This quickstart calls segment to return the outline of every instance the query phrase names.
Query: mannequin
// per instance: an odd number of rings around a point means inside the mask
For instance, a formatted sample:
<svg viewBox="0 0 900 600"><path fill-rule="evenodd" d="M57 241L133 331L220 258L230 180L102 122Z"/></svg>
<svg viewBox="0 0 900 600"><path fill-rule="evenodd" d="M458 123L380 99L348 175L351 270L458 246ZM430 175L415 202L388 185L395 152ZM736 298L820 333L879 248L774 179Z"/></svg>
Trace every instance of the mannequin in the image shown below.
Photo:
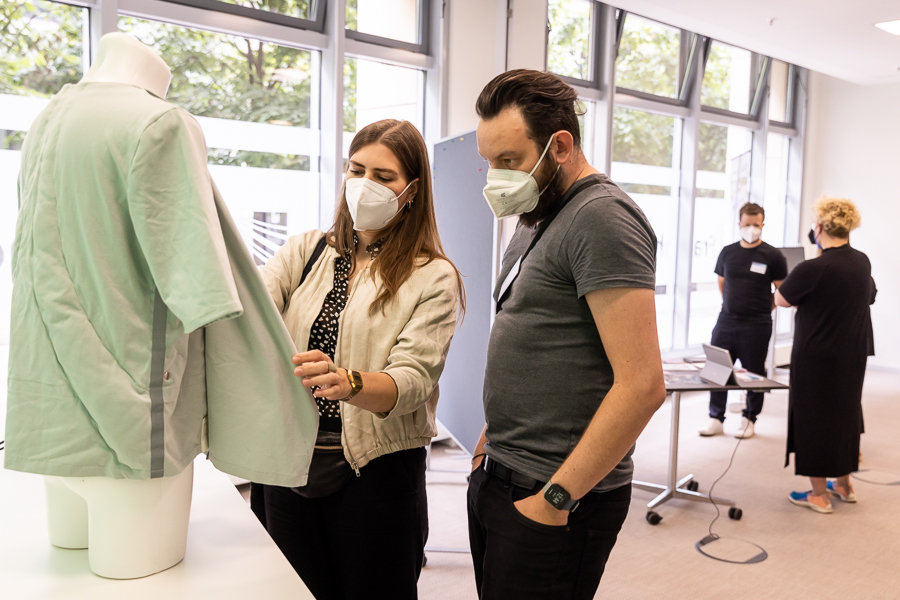
<svg viewBox="0 0 900 600"><path fill-rule="evenodd" d="M45 477L49 538L54 546L70 549L88 549L91 569L99 576L116 579L128 579L148 576L176 565L184 558L192 493L193 465L189 465L175 476L144 480L115 479L106 477ZM160 98L164 98L171 80L171 72L163 60L145 45L122 33L110 33L100 39L96 61L81 81L91 83L117 83L140 87Z"/></svg>
<svg viewBox="0 0 900 600"><path fill-rule="evenodd" d="M158 97L165 99L172 76L169 67L153 50L128 35L116 32L104 35L99 42L96 60L81 81L96 83L119 83L128 84L143 88Z"/></svg>

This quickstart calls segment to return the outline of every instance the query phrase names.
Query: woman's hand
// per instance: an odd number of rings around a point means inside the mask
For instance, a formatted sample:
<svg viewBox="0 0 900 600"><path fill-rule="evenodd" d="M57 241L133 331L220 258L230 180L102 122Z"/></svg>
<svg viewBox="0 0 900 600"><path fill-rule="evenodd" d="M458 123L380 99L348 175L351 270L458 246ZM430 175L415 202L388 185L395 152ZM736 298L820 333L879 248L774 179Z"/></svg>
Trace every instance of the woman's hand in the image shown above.
<svg viewBox="0 0 900 600"><path fill-rule="evenodd" d="M346 370L337 368L329 357L321 351L315 350L294 355L292 362L297 366L294 370L295 375L302 378L302 384L307 387L319 387L314 393L315 397L339 400L348 397L352 391Z"/></svg>

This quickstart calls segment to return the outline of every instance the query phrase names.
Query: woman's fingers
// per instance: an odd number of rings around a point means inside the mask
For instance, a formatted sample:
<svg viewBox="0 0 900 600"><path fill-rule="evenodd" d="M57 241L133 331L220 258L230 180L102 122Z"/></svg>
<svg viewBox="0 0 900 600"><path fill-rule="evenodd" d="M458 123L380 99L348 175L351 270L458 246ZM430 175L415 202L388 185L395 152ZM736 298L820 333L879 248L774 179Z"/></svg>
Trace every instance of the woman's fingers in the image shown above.
<svg viewBox="0 0 900 600"><path fill-rule="evenodd" d="M333 387L325 388L321 389L316 392L316 397L323 397L332 400L338 400L346 396L340 393L340 386L331 386Z"/></svg>
<svg viewBox="0 0 900 600"><path fill-rule="evenodd" d="M314 350L296 354L293 356L292 360L295 365L300 365L311 362L331 362L331 359L324 353L318 350Z"/></svg>
<svg viewBox="0 0 900 600"><path fill-rule="evenodd" d="M316 397L327 397L327 394L319 393L324 389L339 385L339 379L337 375L333 373L326 373L321 375L311 376L305 376L302 380L302 384L307 387L317 387L322 388L316 392Z"/></svg>
<svg viewBox="0 0 900 600"><path fill-rule="evenodd" d="M294 369L294 374L301 377L306 376L313 376L331 372L336 372L328 367L333 363L321 361L319 362L310 362L304 363Z"/></svg>

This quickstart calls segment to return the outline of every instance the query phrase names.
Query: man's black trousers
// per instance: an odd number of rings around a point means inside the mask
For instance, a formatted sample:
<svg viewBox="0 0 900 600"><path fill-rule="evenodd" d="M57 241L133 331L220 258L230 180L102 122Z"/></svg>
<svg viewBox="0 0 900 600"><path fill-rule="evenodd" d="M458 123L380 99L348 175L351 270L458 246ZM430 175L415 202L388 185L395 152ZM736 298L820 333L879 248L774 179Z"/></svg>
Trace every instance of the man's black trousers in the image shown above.
<svg viewBox="0 0 900 600"><path fill-rule="evenodd" d="M772 321L764 322L744 322L736 321L720 316L712 335L711 345L727 349L733 361L740 360L742 367L753 373L761 375L766 375L766 359L772 331ZM760 392L747 391L747 405L742 415L754 423L762 410L765 394ZM727 392L710 392L709 416L724 422L727 402Z"/></svg>
<svg viewBox="0 0 900 600"><path fill-rule="evenodd" d="M579 507L570 515L567 526L549 526L531 521L519 512L513 502L541 492L542 482L529 489L506 483L501 479L479 468L472 473L468 490L469 535L478 593L481 600L548 600L593 599L608 559L629 509L631 484L603 493L589 493L583 498Z"/></svg>

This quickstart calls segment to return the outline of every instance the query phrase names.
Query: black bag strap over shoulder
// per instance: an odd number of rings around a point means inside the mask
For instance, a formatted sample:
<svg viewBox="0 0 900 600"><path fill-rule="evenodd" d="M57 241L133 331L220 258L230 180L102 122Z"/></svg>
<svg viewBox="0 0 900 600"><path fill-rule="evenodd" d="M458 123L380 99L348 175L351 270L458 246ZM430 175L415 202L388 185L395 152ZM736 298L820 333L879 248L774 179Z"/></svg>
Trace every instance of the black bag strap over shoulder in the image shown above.
<svg viewBox="0 0 900 600"><path fill-rule="evenodd" d="M318 242L313 252L309 258L302 272L298 287L302 285L310 272L322 254L327 244L326 237L327 239L327 234L318 241Z"/></svg>
<svg viewBox="0 0 900 600"><path fill-rule="evenodd" d="M307 261L301 274L301 277L297 287L292 291L284 305L281 314L283 315L287 314L293 293L302 285L324 251L327 244L326 240L327 234L319 240L312 253Z"/></svg>

